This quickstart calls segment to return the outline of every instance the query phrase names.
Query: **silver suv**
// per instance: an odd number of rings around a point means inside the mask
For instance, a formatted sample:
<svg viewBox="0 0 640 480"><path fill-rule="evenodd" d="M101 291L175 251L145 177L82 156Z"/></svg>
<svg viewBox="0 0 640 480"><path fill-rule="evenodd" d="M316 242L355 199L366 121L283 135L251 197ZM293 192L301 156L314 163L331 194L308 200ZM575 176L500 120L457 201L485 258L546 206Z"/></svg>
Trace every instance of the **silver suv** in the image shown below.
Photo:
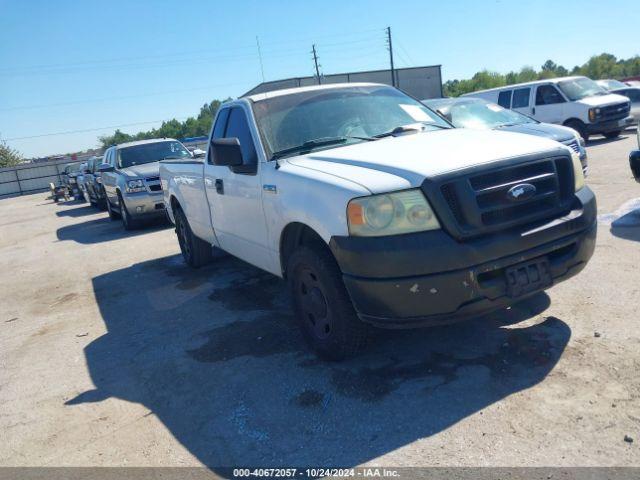
<svg viewBox="0 0 640 480"><path fill-rule="evenodd" d="M98 169L102 175L102 182L106 195L106 204L109 216L113 220L121 217L124 229L129 230L137 227L141 220L166 216L159 174L159 161L166 159L191 159L192 155L182 143L177 140L168 138L162 138L125 143L110 147L105 151L104 162Z"/></svg>

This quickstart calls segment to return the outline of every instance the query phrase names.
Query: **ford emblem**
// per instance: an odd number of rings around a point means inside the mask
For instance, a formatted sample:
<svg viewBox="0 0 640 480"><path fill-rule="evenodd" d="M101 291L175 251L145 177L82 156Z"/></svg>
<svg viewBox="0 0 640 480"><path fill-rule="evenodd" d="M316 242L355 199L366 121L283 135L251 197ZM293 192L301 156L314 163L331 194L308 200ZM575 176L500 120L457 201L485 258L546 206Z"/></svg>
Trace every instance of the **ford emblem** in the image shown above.
<svg viewBox="0 0 640 480"><path fill-rule="evenodd" d="M528 199L532 197L536 194L537 190L535 186L531 184L527 183L521 183L510 188L507 193L507 198L511 201L522 201Z"/></svg>

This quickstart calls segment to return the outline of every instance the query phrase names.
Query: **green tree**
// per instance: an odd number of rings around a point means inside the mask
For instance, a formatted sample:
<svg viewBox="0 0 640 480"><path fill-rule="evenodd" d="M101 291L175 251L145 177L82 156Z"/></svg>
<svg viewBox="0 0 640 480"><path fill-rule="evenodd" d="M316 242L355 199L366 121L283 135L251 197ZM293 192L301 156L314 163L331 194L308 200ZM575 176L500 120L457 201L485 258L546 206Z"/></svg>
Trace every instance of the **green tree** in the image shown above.
<svg viewBox="0 0 640 480"><path fill-rule="evenodd" d="M5 141L0 141L0 168L3 167L15 166L23 161L23 157L17 150L13 149L7 145Z"/></svg>
<svg viewBox="0 0 640 480"><path fill-rule="evenodd" d="M148 131L141 131L133 135L130 135L117 130L111 135L107 135L99 137L102 148L106 148L113 145L130 141L166 137L179 139L184 138L202 136L208 135L214 118L218 110L223 103L232 99L228 98L222 101L218 100L214 100L209 103L202 106L197 116L187 118L184 122L174 119L163 122L159 128L155 128Z"/></svg>

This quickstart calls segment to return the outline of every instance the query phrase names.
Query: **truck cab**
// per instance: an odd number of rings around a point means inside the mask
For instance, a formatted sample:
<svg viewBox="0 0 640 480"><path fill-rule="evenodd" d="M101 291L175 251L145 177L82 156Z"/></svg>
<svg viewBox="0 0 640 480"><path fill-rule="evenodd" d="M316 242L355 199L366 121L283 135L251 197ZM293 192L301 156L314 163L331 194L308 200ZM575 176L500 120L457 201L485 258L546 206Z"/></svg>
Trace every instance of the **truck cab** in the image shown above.
<svg viewBox="0 0 640 480"><path fill-rule="evenodd" d="M160 176L168 217L175 223L178 242L185 261L195 268L212 261L212 248L218 248L288 281L295 314L306 340L323 358L340 359L354 354L365 345L370 327L407 328L447 323L505 307L579 273L593 254L596 230L596 201L586 184L578 154L558 142L519 133L457 129L418 101L389 86L373 84L336 84L267 92L228 102L220 108L213 123L206 158L161 161Z"/></svg>

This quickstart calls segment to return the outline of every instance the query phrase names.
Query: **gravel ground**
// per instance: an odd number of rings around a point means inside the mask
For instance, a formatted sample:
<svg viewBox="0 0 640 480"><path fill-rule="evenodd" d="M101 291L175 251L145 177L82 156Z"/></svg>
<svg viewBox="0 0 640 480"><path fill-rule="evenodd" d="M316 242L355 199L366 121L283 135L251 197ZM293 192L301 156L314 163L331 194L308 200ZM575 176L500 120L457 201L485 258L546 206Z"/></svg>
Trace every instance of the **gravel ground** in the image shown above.
<svg viewBox="0 0 640 480"><path fill-rule="evenodd" d="M284 282L228 256L221 256L210 266L195 272L183 265L173 230L160 224L127 234L103 213L79 203L54 204L43 194L0 200L0 460L1 466L213 466L333 465L434 466L640 466L640 336L638 306L640 295L640 185L631 180L626 157L636 141L633 133L614 141L595 141L589 146L590 184L599 199L600 222L596 253L582 274L512 309L452 326L411 331L380 331L367 353L341 365L322 363L306 350L292 320Z"/></svg>

